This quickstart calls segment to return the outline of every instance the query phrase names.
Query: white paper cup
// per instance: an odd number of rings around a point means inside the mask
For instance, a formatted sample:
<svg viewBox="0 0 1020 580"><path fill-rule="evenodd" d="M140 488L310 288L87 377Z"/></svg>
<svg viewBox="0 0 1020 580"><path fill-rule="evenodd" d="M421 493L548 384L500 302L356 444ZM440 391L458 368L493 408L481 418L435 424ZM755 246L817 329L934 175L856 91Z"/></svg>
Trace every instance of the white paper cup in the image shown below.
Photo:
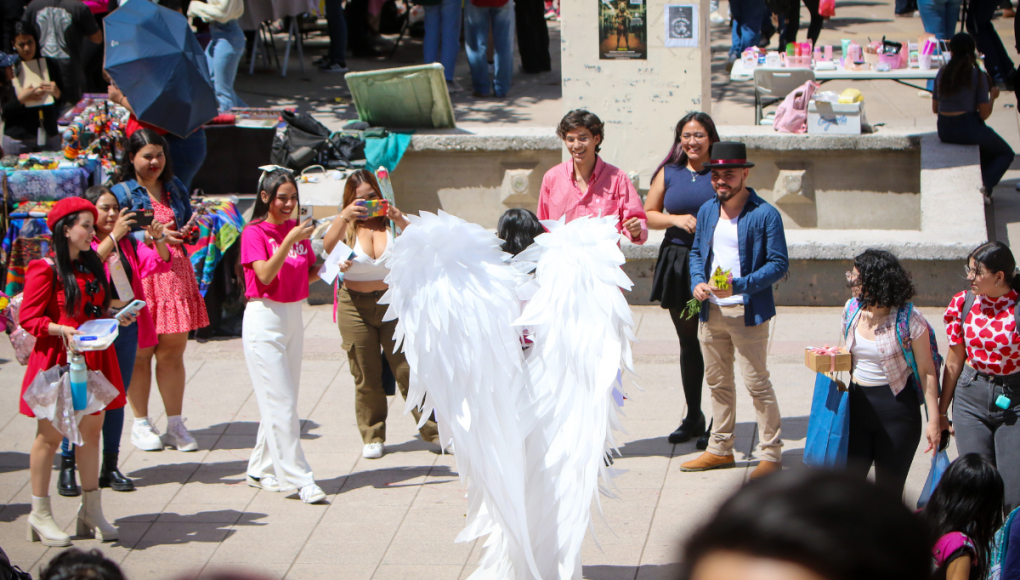
<svg viewBox="0 0 1020 580"><path fill-rule="evenodd" d="M920 54L922 55L918 55L918 62L920 70L930 70L932 67L932 56L930 55Z"/></svg>

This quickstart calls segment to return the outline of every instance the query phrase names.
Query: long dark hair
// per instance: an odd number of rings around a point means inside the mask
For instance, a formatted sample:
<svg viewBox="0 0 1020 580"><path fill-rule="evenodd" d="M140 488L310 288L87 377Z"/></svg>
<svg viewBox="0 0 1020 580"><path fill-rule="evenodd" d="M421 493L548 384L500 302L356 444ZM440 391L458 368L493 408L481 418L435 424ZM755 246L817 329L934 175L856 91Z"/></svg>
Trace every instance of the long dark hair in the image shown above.
<svg viewBox="0 0 1020 580"><path fill-rule="evenodd" d="M283 184L288 183L292 184L297 190L297 182L291 172L283 169L277 169L268 173L262 181L262 186L257 194L250 223L257 223L265 220L269 214L271 205L276 198L278 190ZM262 195L263 190L268 194L268 199L263 202Z"/></svg>
<svg viewBox="0 0 1020 580"><path fill-rule="evenodd" d="M345 185L342 204L342 209L347 207L356 200L357 188L361 185L366 183L373 189L380 199L384 198L380 187L378 181L372 172L364 169L360 169L353 172L347 179ZM357 236L357 229L362 226L362 222L356 221L347 228L345 236L345 242L348 246L353 247ZM386 226L390 226L390 219L386 216L370 219L380 219Z"/></svg>
<svg viewBox="0 0 1020 580"><path fill-rule="evenodd" d="M87 552L75 548L71 548L59 553L42 569L38 580L76 580L80 579L99 580L124 580L123 573L115 562L107 558L99 551L94 549Z"/></svg>
<svg viewBox="0 0 1020 580"><path fill-rule="evenodd" d="M985 243L974 250L968 257L968 266L971 259L978 263L991 274L1004 273L1004 279L1007 285L1012 289L1020 293L1020 273L1017 272L1015 259L1009 247L1001 242L995 241Z"/></svg>
<svg viewBox="0 0 1020 580"><path fill-rule="evenodd" d="M940 98L953 96L963 89L971 87L973 82L973 73L976 68L976 45L974 40L969 34L962 32L953 36L949 43L949 49L952 56L949 62L942 71L939 84L938 97Z"/></svg>
<svg viewBox="0 0 1020 580"><path fill-rule="evenodd" d="M688 162L688 156L683 149L681 139L684 127L690 122L695 121L702 125L708 133L709 139L709 149L712 144L720 141L716 126L713 120L708 114L698 111L694 111L689 113L680 119L675 128L674 135L674 142L669 153L652 175L652 179L667 165L676 165L682 167L686 166Z"/></svg>
<svg viewBox="0 0 1020 580"><path fill-rule="evenodd" d="M515 256L532 244L535 238L545 232L543 227L534 213L529 210L520 208L506 210L499 220L497 227L497 236L504 241L501 247L503 251Z"/></svg>
<svg viewBox="0 0 1020 580"><path fill-rule="evenodd" d="M971 453L956 459L944 473L923 513L935 540L951 532L960 532L968 536L974 543L977 549L976 578L984 578L988 570L991 546L995 533L1003 522L1004 483L999 473L991 463L976 453Z"/></svg>
<svg viewBox="0 0 1020 580"><path fill-rule="evenodd" d="M66 216L57 221L52 231L52 246L55 257L54 264L57 276L63 286L65 297L65 311L70 316L76 315L82 302L82 297L74 273L75 266L70 256L69 242L64 228L71 229L77 222L79 216L86 212L77 212ZM85 267L94 277L104 292L104 299L102 305L104 312L109 306L111 297L103 263L98 254L91 249L79 252L78 263Z"/></svg>
<svg viewBox="0 0 1020 580"><path fill-rule="evenodd" d="M928 580L930 572L930 544L922 520L907 509L899 497L868 482L843 473L811 470L788 470L753 482L741 488L721 506L716 514L689 539L684 550L679 580L689 580L700 561L711 554L727 552L797 564L828 580Z"/></svg>
<svg viewBox="0 0 1020 580"><path fill-rule="evenodd" d="M860 274L855 283L860 289L858 300L862 307L872 307L896 309L904 306L915 296L915 288L910 275L902 266L894 255L884 250L869 249L854 258L854 265Z"/></svg>
<svg viewBox="0 0 1020 580"><path fill-rule="evenodd" d="M163 149L165 160L163 169L159 177L159 181L164 184L168 183L173 177L172 165L167 141L153 129L143 128L134 132L127 141L120 167L114 179L115 184L137 178L133 162L134 157L141 149L150 144L159 146Z"/></svg>

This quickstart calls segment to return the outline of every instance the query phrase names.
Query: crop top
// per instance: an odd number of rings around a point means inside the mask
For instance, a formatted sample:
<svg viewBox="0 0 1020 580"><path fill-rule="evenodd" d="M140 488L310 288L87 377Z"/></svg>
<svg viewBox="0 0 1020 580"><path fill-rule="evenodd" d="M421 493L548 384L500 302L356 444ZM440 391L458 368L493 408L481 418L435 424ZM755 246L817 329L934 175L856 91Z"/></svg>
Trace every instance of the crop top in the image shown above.
<svg viewBox="0 0 1020 580"><path fill-rule="evenodd" d="M344 280L358 282L379 281L384 280L390 271L385 264L391 253L391 249L394 239L391 228L387 228L387 243L384 251L378 258L374 259L368 255L362 247L359 239L355 235L355 244L353 250L355 254L352 265L344 274Z"/></svg>

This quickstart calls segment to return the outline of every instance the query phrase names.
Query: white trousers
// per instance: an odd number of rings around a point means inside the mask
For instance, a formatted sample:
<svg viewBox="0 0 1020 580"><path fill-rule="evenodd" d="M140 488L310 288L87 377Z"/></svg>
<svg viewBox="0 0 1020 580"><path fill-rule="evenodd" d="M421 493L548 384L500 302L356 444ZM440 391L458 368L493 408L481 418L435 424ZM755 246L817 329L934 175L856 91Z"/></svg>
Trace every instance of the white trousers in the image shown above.
<svg viewBox="0 0 1020 580"><path fill-rule="evenodd" d="M297 407L303 347L303 327L300 303L281 303L266 299L253 299L247 304L243 318L242 339L245 356L261 416L257 439L246 473L255 478L275 476L283 487L289 485L299 488L314 483L314 476L303 452L300 441L301 428Z"/></svg>

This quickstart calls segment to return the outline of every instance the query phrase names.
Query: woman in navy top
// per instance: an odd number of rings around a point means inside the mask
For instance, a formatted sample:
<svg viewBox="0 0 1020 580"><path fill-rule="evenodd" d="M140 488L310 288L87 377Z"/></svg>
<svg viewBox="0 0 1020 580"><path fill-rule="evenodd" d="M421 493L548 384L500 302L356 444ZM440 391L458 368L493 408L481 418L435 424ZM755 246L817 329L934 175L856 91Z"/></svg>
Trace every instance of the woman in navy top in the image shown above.
<svg viewBox="0 0 1020 580"><path fill-rule="evenodd" d="M651 298L669 311L678 335L681 348L681 371L687 409L687 414L680 426L669 437L670 443L678 444L707 434L704 415L701 411L701 398L705 367L697 335L698 316L685 319L681 315L688 301L692 299L688 255L694 240L698 208L716 196L711 181L711 171L702 166L708 160L711 144L720 141L715 125L710 116L701 112L692 112L683 117L676 126L674 143L669 154L655 173L645 203L649 229L666 229L655 269ZM704 449L708 442L698 440L698 449Z"/></svg>

